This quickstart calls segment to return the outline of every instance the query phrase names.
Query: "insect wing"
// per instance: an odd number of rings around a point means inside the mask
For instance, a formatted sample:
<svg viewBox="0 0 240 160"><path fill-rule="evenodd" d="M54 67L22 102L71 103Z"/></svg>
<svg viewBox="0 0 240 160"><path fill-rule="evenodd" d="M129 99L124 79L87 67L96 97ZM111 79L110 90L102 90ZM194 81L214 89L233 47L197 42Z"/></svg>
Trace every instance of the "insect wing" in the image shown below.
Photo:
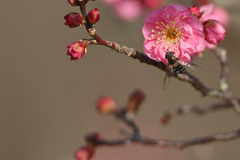
<svg viewBox="0 0 240 160"><path fill-rule="evenodd" d="M173 71L172 67L168 65L166 70L166 74L164 78L163 87L165 91L169 86L170 86L172 82L172 78L171 78L173 75Z"/></svg>
<svg viewBox="0 0 240 160"><path fill-rule="evenodd" d="M190 69L197 71L203 71L203 70L199 65L192 63L188 63L181 60L178 61L178 62L187 67Z"/></svg>

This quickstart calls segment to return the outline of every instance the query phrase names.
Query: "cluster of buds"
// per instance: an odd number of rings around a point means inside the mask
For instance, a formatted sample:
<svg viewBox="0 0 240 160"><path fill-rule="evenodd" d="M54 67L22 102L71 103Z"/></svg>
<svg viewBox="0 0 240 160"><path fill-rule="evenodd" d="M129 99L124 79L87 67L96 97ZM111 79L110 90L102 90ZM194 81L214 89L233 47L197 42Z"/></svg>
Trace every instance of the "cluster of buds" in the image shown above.
<svg viewBox="0 0 240 160"><path fill-rule="evenodd" d="M63 17L66 20L64 24L70 28L73 28L84 25L86 23L91 26L100 20L100 14L98 9L96 8L94 8L88 13L86 17L84 17L81 13L71 12ZM68 45L67 48L68 48L67 55L69 55L71 57L71 61L73 62L82 58L85 53L86 53L88 44L83 40L80 40L78 41ZM73 6L78 6L80 5L78 0L68 0L69 3ZM85 0L84 2L85 4L90 0Z"/></svg>
<svg viewBox="0 0 240 160"><path fill-rule="evenodd" d="M138 111L140 104L144 101L145 97L145 94L140 90L135 90L129 97L128 103L125 107L121 109L121 112L128 113L126 112L136 113ZM109 114L116 113L117 109L117 107L116 103L111 97L107 96L104 96L99 98L96 104L97 109L99 112L100 113L105 114Z"/></svg>
<svg viewBox="0 0 240 160"><path fill-rule="evenodd" d="M204 28L205 40L210 44L216 45L216 46L220 45L218 43L222 41L224 39L226 31L224 27L223 26L224 24L221 23L221 18L218 14L218 12L214 12L214 8L213 4L208 4L204 6L201 6L200 8L193 5L189 8L190 13L196 16L202 23ZM228 25L226 24L225 24L226 27ZM229 15L225 15L225 17L227 16Z"/></svg>

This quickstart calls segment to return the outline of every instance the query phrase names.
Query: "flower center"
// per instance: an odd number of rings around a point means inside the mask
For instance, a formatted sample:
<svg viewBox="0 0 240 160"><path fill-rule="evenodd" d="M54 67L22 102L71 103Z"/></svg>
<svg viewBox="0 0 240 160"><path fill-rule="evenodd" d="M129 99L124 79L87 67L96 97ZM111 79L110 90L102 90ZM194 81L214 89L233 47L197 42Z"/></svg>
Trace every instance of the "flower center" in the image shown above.
<svg viewBox="0 0 240 160"><path fill-rule="evenodd" d="M168 40L175 41L178 37L179 39L179 34L177 33L177 29L173 27L173 28L166 29L165 33L166 32L166 34L165 35L167 39L168 37ZM181 33L180 30L179 32Z"/></svg>
<svg viewBox="0 0 240 160"><path fill-rule="evenodd" d="M160 44L166 49L170 49L174 50L176 49L180 42L184 44L184 42L179 40L184 39L185 35L179 30L183 27L181 26L176 26L176 22L177 16L174 20L174 21L169 20L169 14L166 19L168 19L167 22L160 22L156 21L156 23L155 27L157 28L152 29L152 34L151 32L149 40L154 41L153 47L154 47L158 44ZM184 19L184 17L181 18ZM163 49L162 46L161 48Z"/></svg>

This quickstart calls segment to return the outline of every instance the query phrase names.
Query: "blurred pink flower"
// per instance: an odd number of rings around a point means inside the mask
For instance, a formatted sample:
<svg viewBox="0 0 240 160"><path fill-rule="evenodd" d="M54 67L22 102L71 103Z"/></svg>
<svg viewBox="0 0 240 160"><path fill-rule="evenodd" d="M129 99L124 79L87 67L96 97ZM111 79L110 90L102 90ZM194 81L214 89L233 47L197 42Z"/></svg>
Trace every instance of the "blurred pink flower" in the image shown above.
<svg viewBox="0 0 240 160"><path fill-rule="evenodd" d="M154 9L159 7L163 2L163 0L142 0L145 7L150 9Z"/></svg>
<svg viewBox="0 0 240 160"><path fill-rule="evenodd" d="M83 43L79 42L75 42L75 43L70 44L66 47L68 48L67 55L70 55L71 56L71 60L73 63L76 59L77 60L81 59L86 52L87 51L86 47Z"/></svg>
<svg viewBox="0 0 240 160"><path fill-rule="evenodd" d="M204 26L205 38L208 43L213 44L218 46L218 42L222 41L224 39L226 31L225 30L221 23L218 21L212 20L208 20L203 23Z"/></svg>
<svg viewBox="0 0 240 160"><path fill-rule="evenodd" d="M111 6L114 10L118 17L124 20L131 21L133 21L140 17L147 9L151 9L159 7L162 3L163 0L103 0L103 1Z"/></svg>
<svg viewBox="0 0 240 160"><path fill-rule="evenodd" d="M204 32L202 24L197 17L191 14L187 8L181 5L168 5L163 7L163 9L158 9L150 13L146 18L142 29L143 35L145 39L144 46L144 50L148 56L152 59L158 60L163 62L167 65L167 61L165 58L165 51L168 50L175 52L176 56L187 62L191 61L191 57L193 53L199 52L204 46Z"/></svg>
<svg viewBox="0 0 240 160"><path fill-rule="evenodd" d="M226 28L228 27L229 23L229 15L228 11L224 8L219 6L215 6L211 3L200 7L200 11L203 12L204 12L201 18L201 19L203 22L209 20L209 19L216 20L222 23L222 25Z"/></svg>
<svg viewBox="0 0 240 160"><path fill-rule="evenodd" d="M115 4L113 7L118 17L124 20L129 21L133 21L140 17L142 14L144 10L143 6L142 6L141 2L138 1L124 0L119 3Z"/></svg>

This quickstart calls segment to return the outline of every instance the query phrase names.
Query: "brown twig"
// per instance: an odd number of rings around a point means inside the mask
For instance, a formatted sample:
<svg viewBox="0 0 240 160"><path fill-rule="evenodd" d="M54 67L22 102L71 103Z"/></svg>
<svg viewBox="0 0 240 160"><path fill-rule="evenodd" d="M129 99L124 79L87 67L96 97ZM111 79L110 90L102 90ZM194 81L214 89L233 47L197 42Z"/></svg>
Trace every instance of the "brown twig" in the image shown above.
<svg viewBox="0 0 240 160"><path fill-rule="evenodd" d="M205 113L213 112L217 110L224 109L228 109L232 107L232 105L228 102L222 102L220 103L216 103L204 105L188 105L182 106L175 110L167 112L165 112L161 118L161 122L164 124L167 124L172 118L183 115L193 113L200 115L207 114ZM237 101L240 102L240 99Z"/></svg>
<svg viewBox="0 0 240 160"><path fill-rule="evenodd" d="M197 78L191 74L187 72L184 74L175 74L174 76L180 80L183 81L190 83L196 90L200 91L203 96L210 96L216 98L221 98L231 103L235 111L240 114L240 106L238 102L234 99L230 93L225 91L213 89L207 87ZM126 55L135 59L138 59L140 62L148 64L156 67L164 71L166 71L166 65L162 62L151 59L146 55L138 51L133 48L130 48L126 46L118 44L119 43L108 41L105 42L100 44L108 47L109 47L114 50L115 50L120 53L125 53ZM95 39L95 41L92 39L89 40L85 39L85 41L88 41L88 44L94 44L96 45L100 43L97 42L99 41ZM106 41L102 39L101 39L101 41Z"/></svg>
<svg viewBox="0 0 240 160"><path fill-rule="evenodd" d="M228 87L227 80L226 82L227 76L227 75L229 71L228 65L227 54L226 50L220 47L216 47L212 49L214 52L220 63L221 67L220 82L219 80L220 85L220 89L224 91L227 91Z"/></svg>
<svg viewBox="0 0 240 160"><path fill-rule="evenodd" d="M157 146L163 148L170 148L183 149L190 146L201 144L209 143L215 141L225 141L232 140L238 138L240 138L240 129L239 129L235 131L224 133L220 133L201 137L184 140L175 140L159 139L161 140L150 138L140 135L137 125L130 119L126 118L126 112L117 112L115 116L120 119L133 129L133 132L133 134L127 133L128 137L126 138L111 140L100 140L95 144L98 146L106 145L107 146L111 146L124 145L128 144L137 143L145 145L152 145ZM137 132L134 132L135 129L136 130L137 128Z"/></svg>

